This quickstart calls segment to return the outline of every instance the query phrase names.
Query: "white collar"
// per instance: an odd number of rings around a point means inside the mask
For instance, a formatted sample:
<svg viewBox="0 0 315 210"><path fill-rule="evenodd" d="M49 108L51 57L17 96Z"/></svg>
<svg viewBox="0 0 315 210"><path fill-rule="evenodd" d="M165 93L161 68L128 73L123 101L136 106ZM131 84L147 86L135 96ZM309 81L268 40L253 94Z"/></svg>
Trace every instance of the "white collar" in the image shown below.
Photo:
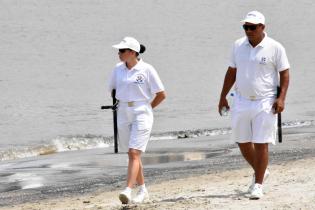
<svg viewBox="0 0 315 210"><path fill-rule="evenodd" d="M129 70L127 66L125 62L124 64L125 68L129 71L136 70L141 70L144 63L142 59L139 59L136 65L130 69Z"/></svg>
<svg viewBox="0 0 315 210"><path fill-rule="evenodd" d="M262 40L256 47L258 47L258 46L263 48L265 46L267 38L268 37L266 32L264 32L264 38ZM251 45L248 39L248 37L246 37L245 44L247 45Z"/></svg>

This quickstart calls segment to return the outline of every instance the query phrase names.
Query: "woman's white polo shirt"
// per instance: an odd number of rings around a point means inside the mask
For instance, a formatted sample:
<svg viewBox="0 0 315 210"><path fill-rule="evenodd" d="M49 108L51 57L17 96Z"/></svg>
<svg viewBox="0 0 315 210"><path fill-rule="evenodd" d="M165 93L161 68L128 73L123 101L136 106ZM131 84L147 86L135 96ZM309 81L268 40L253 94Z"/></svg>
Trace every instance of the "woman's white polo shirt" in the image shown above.
<svg viewBox="0 0 315 210"><path fill-rule="evenodd" d="M116 97L119 101L123 102L138 101L148 101L152 98L155 93L159 92L164 91L164 87L154 67L147 63L145 63L141 58L133 68L129 70L124 63L119 63L113 71L112 75L109 82L109 90L116 89Z"/></svg>

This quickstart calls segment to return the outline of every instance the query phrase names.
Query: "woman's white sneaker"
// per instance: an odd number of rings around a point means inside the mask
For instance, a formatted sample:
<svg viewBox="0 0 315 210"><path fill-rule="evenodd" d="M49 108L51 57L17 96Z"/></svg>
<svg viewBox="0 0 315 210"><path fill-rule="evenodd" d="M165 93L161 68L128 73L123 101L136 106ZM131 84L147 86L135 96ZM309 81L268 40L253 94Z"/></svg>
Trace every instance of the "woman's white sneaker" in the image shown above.
<svg viewBox="0 0 315 210"><path fill-rule="evenodd" d="M121 204L126 204L130 203L131 199L131 189L129 188L127 188L119 194L119 200L123 203Z"/></svg>
<svg viewBox="0 0 315 210"><path fill-rule="evenodd" d="M134 203L141 203L147 200L149 200L149 195L147 189L140 189L137 194L136 197L131 201Z"/></svg>
<svg viewBox="0 0 315 210"><path fill-rule="evenodd" d="M260 199L263 195L263 186L260 184L256 183L254 186L252 191L250 195L250 199Z"/></svg>

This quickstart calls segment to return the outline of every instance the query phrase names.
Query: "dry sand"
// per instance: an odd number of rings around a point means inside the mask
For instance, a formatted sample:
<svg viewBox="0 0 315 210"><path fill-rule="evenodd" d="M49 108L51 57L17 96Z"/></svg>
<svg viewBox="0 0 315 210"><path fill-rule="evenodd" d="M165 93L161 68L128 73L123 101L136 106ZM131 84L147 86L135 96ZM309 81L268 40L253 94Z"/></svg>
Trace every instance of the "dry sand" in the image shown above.
<svg viewBox="0 0 315 210"><path fill-rule="evenodd" d="M98 192L80 197L76 197L47 200L34 203L31 202L20 205L7 207L1 209L74 209L159 209L163 210L170 209L315 209L315 158L309 158L270 166L271 175L264 185L265 195L261 200L250 200L245 192L251 180L252 171L248 168L198 176L168 181L148 186L150 194L150 201L144 204L138 205L121 205L118 199L118 195L119 191L105 192Z"/></svg>

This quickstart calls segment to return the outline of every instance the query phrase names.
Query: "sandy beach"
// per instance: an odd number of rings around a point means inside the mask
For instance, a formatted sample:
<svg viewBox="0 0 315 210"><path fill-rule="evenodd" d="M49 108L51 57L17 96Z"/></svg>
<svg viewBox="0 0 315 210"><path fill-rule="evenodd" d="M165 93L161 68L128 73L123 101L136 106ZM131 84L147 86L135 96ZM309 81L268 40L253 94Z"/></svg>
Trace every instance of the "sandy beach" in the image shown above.
<svg viewBox="0 0 315 210"><path fill-rule="evenodd" d="M177 179L155 184L149 186L150 196L150 201L140 205L121 205L118 199L117 195L120 191L114 191L98 193L92 193L87 195L68 198L45 200L34 203L30 202L20 205L9 207L14 210L23 209L82 209L165 209L264 209L315 209L315 158L308 158L302 160L292 161L282 164L275 164L270 166L271 175L265 184L265 196L260 200L250 200L245 192L249 183L251 171L249 168L228 171L212 174L208 174L181 179ZM0 209L9 209L7 207Z"/></svg>
<svg viewBox="0 0 315 210"><path fill-rule="evenodd" d="M270 176L264 185L265 196L260 200L250 200L246 192L251 181L252 171L241 156L236 146L229 143L229 135L213 136L169 141L166 148L164 141L152 141L148 152L143 155L145 166L146 183L150 193L150 201L140 205L121 205L117 195L125 185L127 161L127 154L113 154L111 150L90 150L42 156L41 158L27 159L16 162L7 162L2 165L1 178L12 177L1 184L0 198L1 202L1 210L8 209L30 209L34 210L51 209L69 210L90 209L164 209L287 209L315 209L315 203L315 142L314 126L297 128L288 128L284 130L284 143L270 147ZM26 184L41 184L41 187L28 188ZM18 173L20 177L24 174L23 179L11 181ZM28 179L24 175L33 173Z"/></svg>

